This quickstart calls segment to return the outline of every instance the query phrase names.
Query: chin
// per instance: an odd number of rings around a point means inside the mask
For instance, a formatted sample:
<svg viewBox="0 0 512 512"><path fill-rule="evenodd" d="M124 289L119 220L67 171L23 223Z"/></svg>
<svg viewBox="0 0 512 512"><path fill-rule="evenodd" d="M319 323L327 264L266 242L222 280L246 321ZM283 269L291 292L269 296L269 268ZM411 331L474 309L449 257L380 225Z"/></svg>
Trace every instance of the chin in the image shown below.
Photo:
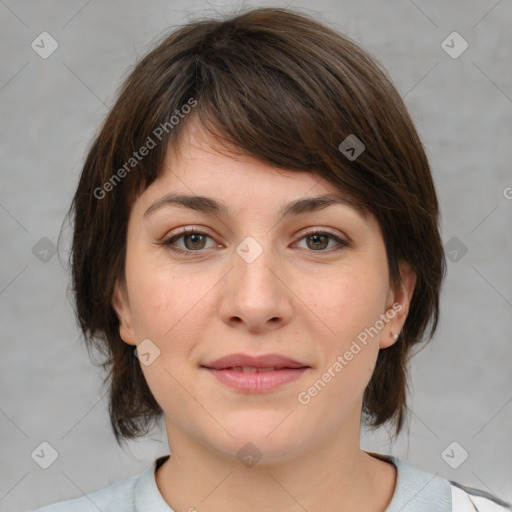
<svg viewBox="0 0 512 512"><path fill-rule="evenodd" d="M256 464L260 467L265 465L269 466L284 463L295 457L295 450L297 449L296 442L289 439L288 441L283 440L279 442L271 442L263 436L261 439L237 438L231 439L225 444L216 447L218 451L230 459L238 460L249 469Z"/></svg>
<svg viewBox="0 0 512 512"><path fill-rule="evenodd" d="M304 424L300 425L285 418L289 412L281 413L274 411L266 416L260 412L257 420L248 418L240 418L236 420L223 422L224 426L231 436L223 429L219 432L221 438L210 439L210 444L218 451L231 458L236 456L243 464L245 456L257 460L257 464L275 464L288 461L299 447L305 448L307 434L304 430Z"/></svg>

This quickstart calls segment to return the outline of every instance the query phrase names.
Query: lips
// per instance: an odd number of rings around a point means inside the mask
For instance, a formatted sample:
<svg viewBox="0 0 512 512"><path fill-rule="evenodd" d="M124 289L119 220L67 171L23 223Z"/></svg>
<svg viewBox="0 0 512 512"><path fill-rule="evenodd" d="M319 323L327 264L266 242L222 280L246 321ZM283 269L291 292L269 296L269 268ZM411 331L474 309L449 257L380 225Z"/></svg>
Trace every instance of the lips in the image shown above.
<svg viewBox="0 0 512 512"><path fill-rule="evenodd" d="M278 354L271 354L260 356L251 356L244 354L232 354L201 365L222 384L238 392L247 393L269 393L300 378L311 366Z"/></svg>
<svg viewBox="0 0 512 512"><path fill-rule="evenodd" d="M252 356L245 354L237 353L239 354L231 354L205 364L201 366L211 369L222 370L230 369L236 371L241 371L247 373L263 371L269 371L285 369L296 369L309 367L308 365L279 354L270 354L258 356Z"/></svg>

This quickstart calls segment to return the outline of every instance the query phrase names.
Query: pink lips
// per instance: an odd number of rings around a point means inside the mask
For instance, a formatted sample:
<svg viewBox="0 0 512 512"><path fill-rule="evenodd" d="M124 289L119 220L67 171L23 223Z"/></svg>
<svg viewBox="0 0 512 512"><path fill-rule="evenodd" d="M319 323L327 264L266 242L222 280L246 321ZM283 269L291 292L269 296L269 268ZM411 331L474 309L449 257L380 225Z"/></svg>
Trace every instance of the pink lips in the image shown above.
<svg viewBox="0 0 512 512"><path fill-rule="evenodd" d="M206 369L221 382L230 387L239 391L254 393L269 392L297 379L310 367L300 362L278 354L269 354L255 357L244 354L232 354L202 365Z"/></svg>

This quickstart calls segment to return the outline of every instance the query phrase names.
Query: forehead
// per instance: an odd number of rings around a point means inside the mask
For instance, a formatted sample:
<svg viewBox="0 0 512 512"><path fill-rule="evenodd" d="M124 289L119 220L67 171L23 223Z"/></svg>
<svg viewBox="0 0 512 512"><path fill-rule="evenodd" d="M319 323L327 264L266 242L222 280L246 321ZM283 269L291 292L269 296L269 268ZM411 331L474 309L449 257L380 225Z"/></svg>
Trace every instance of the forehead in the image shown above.
<svg viewBox="0 0 512 512"><path fill-rule="evenodd" d="M322 210L333 204L344 206L347 213L361 217L373 230L376 221L368 210L364 209L347 194L318 174L301 170L283 169L244 153L230 144L221 143L197 122L187 124L187 129L180 135L179 144L169 144L159 177L138 197L134 207L137 211L137 216L150 217L163 206L178 205L213 214L242 218L243 214L251 218L270 216L277 218Z"/></svg>
<svg viewBox="0 0 512 512"><path fill-rule="evenodd" d="M265 188L267 194L280 189L290 187L302 190L320 185L320 177L303 171L285 170L246 154L234 146L218 141L194 119L183 133L178 144L169 145L163 166L162 173L168 181L185 186L188 180L207 190L214 185L217 189L237 187L232 191L234 196L249 187L256 193L255 185L258 188ZM325 191L336 192L335 188L324 182ZM268 188L271 183L273 188Z"/></svg>

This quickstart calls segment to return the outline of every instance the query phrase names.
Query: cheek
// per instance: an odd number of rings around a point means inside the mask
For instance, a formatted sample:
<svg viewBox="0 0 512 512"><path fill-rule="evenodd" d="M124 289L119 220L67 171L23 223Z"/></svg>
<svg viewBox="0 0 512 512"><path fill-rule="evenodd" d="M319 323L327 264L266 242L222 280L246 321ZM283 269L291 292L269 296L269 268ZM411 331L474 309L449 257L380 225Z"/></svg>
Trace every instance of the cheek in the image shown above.
<svg viewBox="0 0 512 512"><path fill-rule="evenodd" d="M362 267L339 273L331 279L325 279L323 290L309 296L309 305L312 312L311 318L320 317L317 332L312 334L322 345L322 359L314 377L302 391L301 399L308 402L306 410L314 416L323 416L326 430L334 429L353 411L357 408L373 372L379 350L379 335L368 335L368 329L374 325L384 311L387 279L383 279L378 267Z"/></svg>
<svg viewBox="0 0 512 512"><path fill-rule="evenodd" d="M196 318L195 309L210 287L206 281L205 277L198 273L183 272L179 267L170 265L165 259L159 258L152 259L145 255L134 253L127 263L127 277L130 294L130 304L133 317L134 327L138 335L162 340L169 337L170 332L179 330L190 321L190 314L193 310Z"/></svg>
<svg viewBox="0 0 512 512"><path fill-rule="evenodd" d="M328 279L324 278L322 288L309 297L311 307L318 317L323 320L334 338L348 342L366 328L371 327L384 311L388 288L386 273L382 272L379 266L362 265L339 272Z"/></svg>
<svg viewBox="0 0 512 512"><path fill-rule="evenodd" d="M159 263L150 264L141 260L139 265L135 266L136 260L132 259L131 278L131 307L135 332L138 340L150 339L158 348L159 354L150 365L140 364L149 387L155 398L171 419L180 418L180 411L187 409L190 398L182 385L189 380L191 355L204 329L200 320L211 314L205 310L206 302L201 300L210 288L203 275L180 272L179 268Z"/></svg>
<svg viewBox="0 0 512 512"><path fill-rule="evenodd" d="M361 260L361 264L347 268L328 279L321 280L324 284L322 291L310 296L311 309L315 314L311 318L317 317L321 319L316 337L322 340L323 348L323 356L319 370L320 378L326 385L325 394L322 400L317 401L316 407L323 408L321 404L350 402L353 407L371 378L375 365L379 349L380 331L372 330L384 311L388 288L386 268L381 265ZM340 413L346 409L342 407Z"/></svg>
<svg viewBox="0 0 512 512"><path fill-rule="evenodd" d="M132 282L131 307L135 332L140 336L152 338L156 340L161 338L167 330L171 329L174 323L174 318L180 314L180 308L183 303L176 292L173 280L165 276L161 276L157 279L152 275L148 275L141 272L137 274L136 282Z"/></svg>

